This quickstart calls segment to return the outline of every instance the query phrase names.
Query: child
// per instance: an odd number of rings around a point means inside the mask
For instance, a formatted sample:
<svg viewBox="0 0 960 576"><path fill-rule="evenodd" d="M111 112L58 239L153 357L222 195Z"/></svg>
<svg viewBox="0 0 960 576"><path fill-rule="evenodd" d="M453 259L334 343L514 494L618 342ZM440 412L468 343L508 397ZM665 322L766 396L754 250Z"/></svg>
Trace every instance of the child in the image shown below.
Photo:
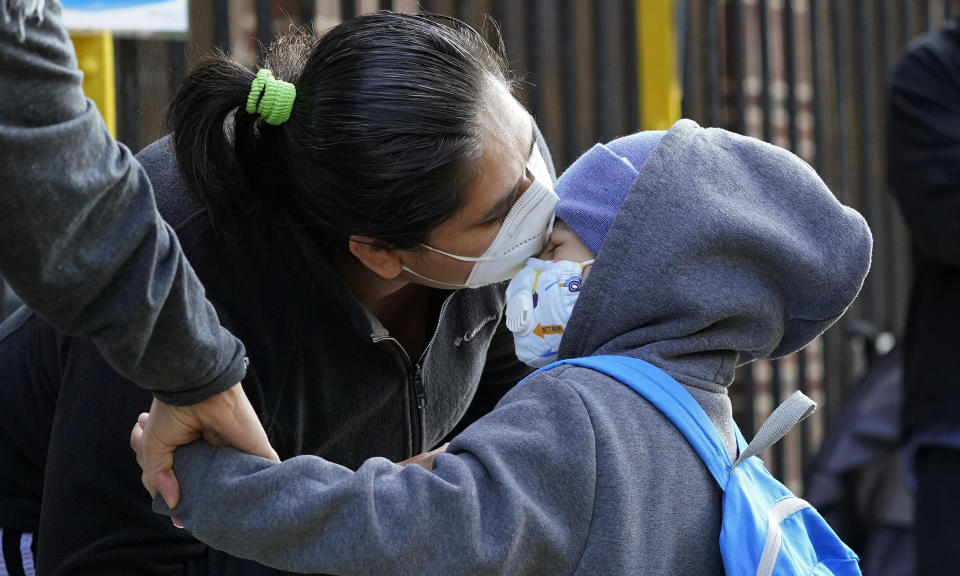
<svg viewBox="0 0 960 576"><path fill-rule="evenodd" d="M446 452L435 455L432 470L371 458L356 471L307 455L280 463L198 443L176 451L175 471L184 489L179 507L171 511L156 497L155 510L175 517L199 539L225 551L283 569L348 574L723 574L718 538L720 532L721 490L682 434L657 409L624 384L592 370L564 365L531 376L506 395L494 410L452 440ZM569 319L537 318L543 303L529 309L535 322L562 325L559 358L609 354L640 358L662 369L684 386L709 416L734 460L737 453L728 388L739 364L796 352L838 319L857 295L869 267L872 240L866 223L856 212L839 204L811 168L787 151L759 141L683 120L664 133L642 133L593 147L556 182L562 220L546 258L573 258L578 268L597 255ZM535 288L515 279L510 296ZM135 449L142 442L140 423L131 434ZM529 328L511 309L511 325Z"/></svg>

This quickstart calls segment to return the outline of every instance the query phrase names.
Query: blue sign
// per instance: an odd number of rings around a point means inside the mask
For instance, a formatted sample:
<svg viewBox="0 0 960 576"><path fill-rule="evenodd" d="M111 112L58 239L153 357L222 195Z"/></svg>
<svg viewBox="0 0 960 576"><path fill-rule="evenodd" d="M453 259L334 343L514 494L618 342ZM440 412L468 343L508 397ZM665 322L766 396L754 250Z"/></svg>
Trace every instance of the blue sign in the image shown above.
<svg viewBox="0 0 960 576"><path fill-rule="evenodd" d="M188 26L187 0L62 0L63 10L63 20L68 29L97 31L106 30L122 33L185 33Z"/></svg>
<svg viewBox="0 0 960 576"><path fill-rule="evenodd" d="M163 3L166 0L62 0L61 4L67 8L75 10L102 10L122 8L126 8L151 4Z"/></svg>

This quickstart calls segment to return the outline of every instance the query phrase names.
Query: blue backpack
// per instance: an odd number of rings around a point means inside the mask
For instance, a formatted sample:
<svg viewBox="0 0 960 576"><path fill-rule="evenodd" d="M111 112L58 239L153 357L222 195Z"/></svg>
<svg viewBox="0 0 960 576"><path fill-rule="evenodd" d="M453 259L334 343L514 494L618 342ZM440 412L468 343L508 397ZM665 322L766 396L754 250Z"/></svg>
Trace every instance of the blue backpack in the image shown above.
<svg viewBox="0 0 960 576"><path fill-rule="evenodd" d="M682 432L724 492L722 504L722 525L719 543L725 572L728 576L813 575L861 575L856 554L844 544L814 508L793 494L770 474L756 455L783 437L794 425L812 412L815 407L812 401L798 392L774 411L749 446L735 425L740 456L733 463L716 429L696 400L677 382L661 370L642 360L615 356L596 356L559 361L541 369L546 370L562 364L584 367L607 375L631 387L659 410Z"/></svg>

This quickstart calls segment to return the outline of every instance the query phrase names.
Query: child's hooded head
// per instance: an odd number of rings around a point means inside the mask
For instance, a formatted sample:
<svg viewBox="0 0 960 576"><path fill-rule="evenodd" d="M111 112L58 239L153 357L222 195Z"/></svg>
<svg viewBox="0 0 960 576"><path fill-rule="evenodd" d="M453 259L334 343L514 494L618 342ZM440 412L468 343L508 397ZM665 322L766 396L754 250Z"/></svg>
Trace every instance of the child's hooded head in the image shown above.
<svg viewBox="0 0 960 576"><path fill-rule="evenodd" d="M594 255L598 254L617 214L644 165L664 135L666 131L644 131L620 138L605 144L597 144L579 158L561 175L554 188L560 199L555 213Z"/></svg>
<svg viewBox="0 0 960 576"><path fill-rule="evenodd" d="M606 145L598 144L572 164L557 181L556 190L560 200L557 211L557 222L547 247L537 258L530 258L525 268L516 275L507 290L507 326L514 334L518 359L538 368L554 360L568 320L578 297L581 283L585 281L590 264L599 252L619 210L644 164L665 133L661 131L648 131L621 138Z"/></svg>
<svg viewBox="0 0 960 576"><path fill-rule="evenodd" d="M644 132L592 147L563 174L555 186L559 199L557 215L597 258L581 295L585 263L532 260L508 287L508 327L520 326L514 332L518 356L524 361L535 351L538 361L600 354L630 355L650 362L689 385L729 386L737 366L758 358L775 358L800 349L837 320L857 295L869 268L872 243L869 227L857 212L840 204L813 169L789 151L755 139L681 120L665 132ZM517 321L517 310L531 312L525 322ZM559 247L551 258L564 258Z"/></svg>

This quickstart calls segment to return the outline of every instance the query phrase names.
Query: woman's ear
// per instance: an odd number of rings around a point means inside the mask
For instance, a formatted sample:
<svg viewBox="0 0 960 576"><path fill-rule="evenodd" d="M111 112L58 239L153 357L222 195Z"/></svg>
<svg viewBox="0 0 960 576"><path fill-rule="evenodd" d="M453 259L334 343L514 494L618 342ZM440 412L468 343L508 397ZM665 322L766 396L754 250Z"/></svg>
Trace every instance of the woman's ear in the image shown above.
<svg viewBox="0 0 960 576"><path fill-rule="evenodd" d="M398 250L385 246L368 237L351 235L348 244L350 252L366 267L384 279L395 279L402 271L403 264Z"/></svg>

